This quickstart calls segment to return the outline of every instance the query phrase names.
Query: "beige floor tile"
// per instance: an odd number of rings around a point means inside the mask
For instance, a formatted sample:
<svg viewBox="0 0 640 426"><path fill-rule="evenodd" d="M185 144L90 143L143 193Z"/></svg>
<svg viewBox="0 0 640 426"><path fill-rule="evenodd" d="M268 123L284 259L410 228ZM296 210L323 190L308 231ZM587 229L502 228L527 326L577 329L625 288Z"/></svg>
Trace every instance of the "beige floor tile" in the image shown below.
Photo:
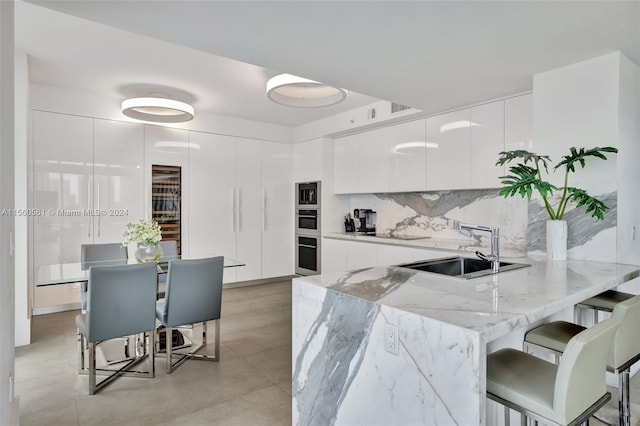
<svg viewBox="0 0 640 426"><path fill-rule="evenodd" d="M291 352L291 345L290 344L265 351L259 354L250 355L245 358L248 362L275 383L291 382L292 369Z"/></svg>
<svg viewBox="0 0 640 426"><path fill-rule="evenodd" d="M270 362L248 361L246 356L264 353L281 357L287 349L286 359L290 359L291 335L291 281L224 290L221 326L221 361L215 362L189 360L170 375L165 374L165 358L156 356L156 378L148 379L123 377L118 379L96 395L88 396L88 377L77 375L77 348L75 320L78 311L73 311L33 317L32 324L32 344L16 350L16 392L20 397L20 405L22 425L105 425L210 424L231 425L235 424L276 425L291 424L291 403L287 383L282 382L286 376L284 366L274 362L275 371L267 371ZM211 354L212 344L204 351ZM210 409L216 406L215 415Z"/></svg>

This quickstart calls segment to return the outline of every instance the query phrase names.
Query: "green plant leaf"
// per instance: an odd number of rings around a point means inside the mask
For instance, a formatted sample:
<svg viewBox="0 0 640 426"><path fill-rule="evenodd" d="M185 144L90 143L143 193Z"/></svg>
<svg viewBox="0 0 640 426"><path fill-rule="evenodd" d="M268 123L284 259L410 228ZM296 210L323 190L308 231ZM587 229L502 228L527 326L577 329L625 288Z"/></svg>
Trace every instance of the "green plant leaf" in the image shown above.
<svg viewBox="0 0 640 426"><path fill-rule="evenodd" d="M525 165L530 162L537 165L538 165L540 162L548 173L548 165L551 161L549 156L543 156L524 150L516 150L512 151L504 151L499 153L499 158L495 165L503 165L512 161L516 159L521 159L522 163L521 164Z"/></svg>
<svg viewBox="0 0 640 426"><path fill-rule="evenodd" d="M603 202L591 196L581 189L573 187L567 187L568 197L568 201L575 203L577 208L585 206L585 214L591 214L591 216L600 220L604 220L604 213L608 208Z"/></svg>
<svg viewBox="0 0 640 426"><path fill-rule="evenodd" d="M538 178L538 173L537 169L521 164L517 165L509 168L510 174L500 178L503 186L499 193L500 196L509 197L519 195L530 200L534 189L539 192L542 197L546 197L558 188L551 184Z"/></svg>
<svg viewBox="0 0 640 426"><path fill-rule="evenodd" d="M564 166L568 172L575 172L575 165L577 161L583 169L586 166L586 157L595 157L604 160L608 160L604 153L616 153L618 152L617 148L611 147L597 147L587 150L584 148L577 149L574 147L570 147L570 155L564 156L562 160L558 164L554 166L554 170Z"/></svg>

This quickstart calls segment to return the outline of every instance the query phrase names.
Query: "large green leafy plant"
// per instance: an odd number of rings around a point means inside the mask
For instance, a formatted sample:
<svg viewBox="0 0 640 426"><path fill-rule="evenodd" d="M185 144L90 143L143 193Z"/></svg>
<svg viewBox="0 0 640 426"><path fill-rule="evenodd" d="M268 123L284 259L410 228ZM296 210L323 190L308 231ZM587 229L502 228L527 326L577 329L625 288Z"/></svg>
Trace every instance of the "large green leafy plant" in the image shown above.
<svg viewBox="0 0 640 426"><path fill-rule="evenodd" d="M597 147L590 149L570 147L570 155L564 156L560 162L553 166L552 173L559 169L564 170L564 186L558 187L544 180L542 176L542 168L548 176L551 160L549 156L536 154L525 150L508 151L499 153L499 159L495 165L502 165L519 160L516 165L509 168L509 174L500 178L503 186L499 194L505 197L510 197L518 194L530 200L534 190L538 192L551 220L562 220L569 202L575 203L577 207L585 206L585 213L600 220L604 220L604 213L608 208L603 202L591 196L583 189L568 186L569 172L576 172L576 166L585 167L587 158L592 157L607 160L605 153L618 153L617 149L613 147ZM558 203L555 207L549 202L555 191L559 191L561 195Z"/></svg>

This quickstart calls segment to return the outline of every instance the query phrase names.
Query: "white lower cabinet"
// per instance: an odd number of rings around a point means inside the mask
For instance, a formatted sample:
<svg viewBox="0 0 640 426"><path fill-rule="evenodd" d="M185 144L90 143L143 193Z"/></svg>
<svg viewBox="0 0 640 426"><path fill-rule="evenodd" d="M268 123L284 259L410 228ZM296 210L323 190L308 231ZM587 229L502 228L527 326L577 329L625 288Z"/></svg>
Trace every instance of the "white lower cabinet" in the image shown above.
<svg viewBox="0 0 640 426"><path fill-rule="evenodd" d="M347 259L347 249L349 242L327 238L322 238L321 251L321 273L324 274L349 270Z"/></svg>

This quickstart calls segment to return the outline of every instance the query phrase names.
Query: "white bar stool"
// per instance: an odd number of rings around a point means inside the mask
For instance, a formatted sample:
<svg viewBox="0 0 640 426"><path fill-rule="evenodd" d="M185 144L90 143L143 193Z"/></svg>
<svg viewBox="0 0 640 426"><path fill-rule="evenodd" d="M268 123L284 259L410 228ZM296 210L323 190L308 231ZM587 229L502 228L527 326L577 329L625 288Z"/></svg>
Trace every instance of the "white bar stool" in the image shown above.
<svg viewBox="0 0 640 426"><path fill-rule="evenodd" d="M619 425L630 426L630 402L629 395L630 391L629 380L630 367L640 359L640 336L638 336L637 326L640 322L640 296L635 296L631 298L616 304L612 313L612 318L620 320L621 324L615 334L607 364L607 370L618 375L619 389ZM557 358L564 353L570 340L576 335L584 331L585 327L563 321L555 321L535 328L526 333L524 340L525 351L532 347L537 347L552 353Z"/></svg>

